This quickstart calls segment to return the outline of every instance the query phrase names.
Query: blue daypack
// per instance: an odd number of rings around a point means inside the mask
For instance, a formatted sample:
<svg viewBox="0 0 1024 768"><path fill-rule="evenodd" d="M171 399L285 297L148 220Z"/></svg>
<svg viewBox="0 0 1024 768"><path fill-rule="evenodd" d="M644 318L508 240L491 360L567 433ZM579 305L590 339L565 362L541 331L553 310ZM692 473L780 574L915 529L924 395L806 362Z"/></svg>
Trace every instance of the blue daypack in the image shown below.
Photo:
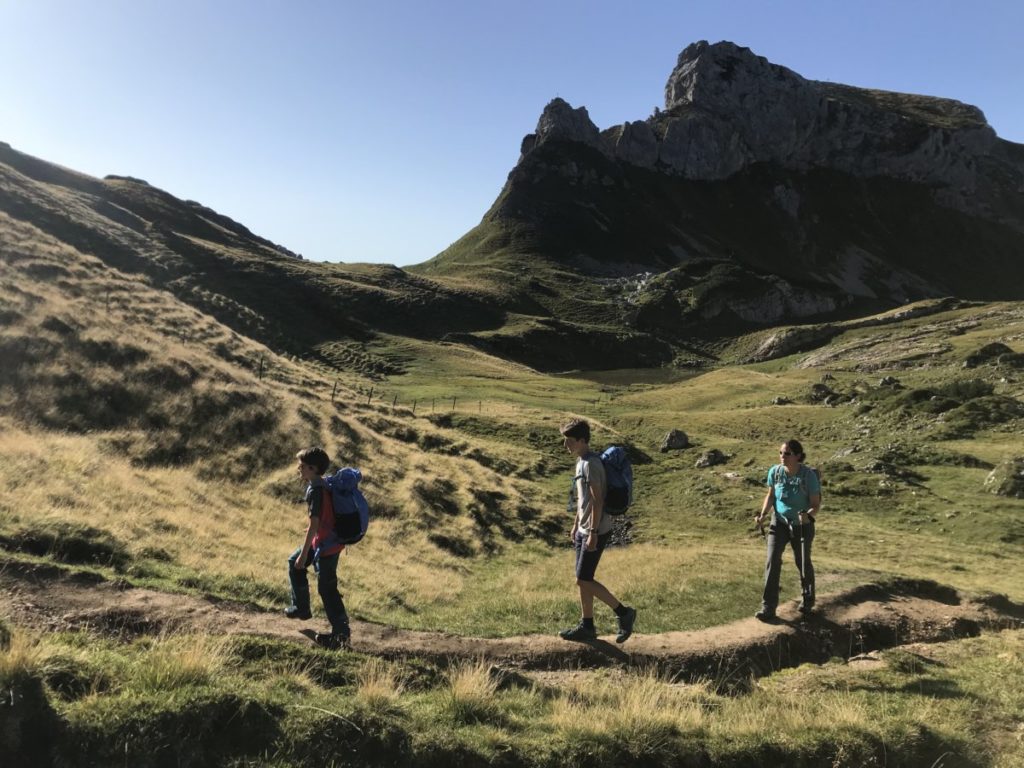
<svg viewBox="0 0 1024 768"><path fill-rule="evenodd" d="M630 461L625 449L620 446L610 446L601 453L600 458L605 470L607 486L604 511L611 516L618 516L624 514L633 501L633 474Z"/></svg>
<svg viewBox="0 0 1024 768"><path fill-rule="evenodd" d="M325 478L325 483L330 491L335 520L335 532L341 544L348 545L359 542L366 535L369 519L369 509L367 501L358 486L362 476L358 469L346 467Z"/></svg>

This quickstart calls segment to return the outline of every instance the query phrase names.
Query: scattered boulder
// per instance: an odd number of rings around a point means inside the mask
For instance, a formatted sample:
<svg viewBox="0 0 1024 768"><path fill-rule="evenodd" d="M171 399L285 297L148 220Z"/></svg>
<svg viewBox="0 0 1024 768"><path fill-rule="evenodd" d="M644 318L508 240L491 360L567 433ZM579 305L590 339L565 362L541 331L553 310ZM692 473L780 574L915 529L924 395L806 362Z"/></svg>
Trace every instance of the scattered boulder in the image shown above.
<svg viewBox="0 0 1024 768"><path fill-rule="evenodd" d="M824 384L818 383L812 385L810 395L811 402L824 402L828 397L836 394L831 388Z"/></svg>
<svg viewBox="0 0 1024 768"><path fill-rule="evenodd" d="M963 368L974 368L982 364L993 361L1006 354L1013 354L1013 350L1005 344L998 342L994 342L985 345L968 355L963 364Z"/></svg>
<svg viewBox="0 0 1024 768"><path fill-rule="evenodd" d="M835 377L830 373L827 372L822 375L821 382L835 381Z"/></svg>
<svg viewBox="0 0 1024 768"><path fill-rule="evenodd" d="M987 491L1002 496L1024 499L1024 457L1016 457L1002 462L993 469L984 482L984 486Z"/></svg>
<svg viewBox="0 0 1024 768"><path fill-rule="evenodd" d="M892 376L884 376L879 382L878 386L882 387L903 388L899 380Z"/></svg>
<svg viewBox="0 0 1024 768"><path fill-rule="evenodd" d="M705 468L726 463L728 458L723 452L717 449L712 449L704 453L698 458L695 464L695 468Z"/></svg>
<svg viewBox="0 0 1024 768"><path fill-rule="evenodd" d="M774 405L788 405L793 403L793 401L787 398L780 396L774 398L771 402Z"/></svg>
<svg viewBox="0 0 1024 768"><path fill-rule="evenodd" d="M687 434L680 430L672 429L667 434L661 446L660 451L664 453L670 450L676 450L688 448L690 445Z"/></svg>
<svg viewBox="0 0 1024 768"><path fill-rule="evenodd" d="M833 455L832 459L837 459L844 458L852 454L860 451L860 448L856 446L853 446L840 449Z"/></svg>

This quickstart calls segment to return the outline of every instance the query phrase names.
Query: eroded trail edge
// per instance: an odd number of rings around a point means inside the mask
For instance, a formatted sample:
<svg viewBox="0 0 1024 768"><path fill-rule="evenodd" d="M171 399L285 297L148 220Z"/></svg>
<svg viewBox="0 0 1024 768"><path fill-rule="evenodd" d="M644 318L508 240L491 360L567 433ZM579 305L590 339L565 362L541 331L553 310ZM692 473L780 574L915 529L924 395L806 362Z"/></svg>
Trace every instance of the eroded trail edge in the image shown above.
<svg viewBox="0 0 1024 768"><path fill-rule="evenodd" d="M794 608L782 607L777 623L765 624L751 618L703 630L634 635L624 646L615 645L612 635L587 644L570 643L553 636L531 635L494 639L457 636L439 632L414 631L357 621L353 623L353 646L356 651L387 657L418 657L442 662L453 659L483 659L499 665L525 670L577 669L613 665L654 667L682 680L748 678L806 662L818 663L910 643L929 643L974 636L984 631L1024 626L1024 607L999 596L968 599L953 589L928 581L900 580L820 596L815 614L804 619ZM0 563L0 590L7 615L15 624L41 631L82 630L127 637L174 632L193 632L214 635L251 634L307 643L296 624L279 613L232 602L133 587L52 566L8 561Z"/></svg>

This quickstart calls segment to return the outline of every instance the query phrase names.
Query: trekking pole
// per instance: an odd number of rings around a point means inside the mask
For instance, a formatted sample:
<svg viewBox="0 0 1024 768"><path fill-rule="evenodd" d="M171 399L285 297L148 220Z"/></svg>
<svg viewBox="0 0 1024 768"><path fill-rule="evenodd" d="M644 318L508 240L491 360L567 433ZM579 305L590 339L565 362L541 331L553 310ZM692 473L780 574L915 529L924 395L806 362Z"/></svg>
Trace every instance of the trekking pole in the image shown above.
<svg viewBox="0 0 1024 768"><path fill-rule="evenodd" d="M800 532L800 549L801 553L800 570L801 584L802 598L806 599L806 579L805 575L806 563L806 542L804 534L804 523L799 521L799 516L798 519L798 524Z"/></svg>

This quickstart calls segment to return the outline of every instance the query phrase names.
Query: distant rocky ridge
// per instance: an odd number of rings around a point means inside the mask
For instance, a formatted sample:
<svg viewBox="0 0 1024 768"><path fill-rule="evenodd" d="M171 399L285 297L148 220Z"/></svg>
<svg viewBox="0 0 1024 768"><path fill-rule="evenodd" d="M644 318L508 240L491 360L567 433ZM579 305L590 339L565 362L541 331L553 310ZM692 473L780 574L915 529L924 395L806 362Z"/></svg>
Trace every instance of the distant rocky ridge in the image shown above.
<svg viewBox="0 0 1024 768"><path fill-rule="evenodd" d="M599 132L583 107L575 109L559 97L550 102L539 119L536 133L524 138L523 155L548 140L572 141L592 146L615 160L696 180L722 180L758 163L773 163L795 170L828 168L861 177L883 176L944 186L940 201L967 212L993 215L1019 228L1024 228L1019 205L999 205L999 190L986 180L995 165L1009 178L1011 192L1024 195L1024 148L999 139L979 108L948 99L870 90L809 80L728 41L711 45L702 40L683 49L665 87L665 108L646 120L626 123ZM800 205L792 191L781 190L791 207Z"/></svg>

